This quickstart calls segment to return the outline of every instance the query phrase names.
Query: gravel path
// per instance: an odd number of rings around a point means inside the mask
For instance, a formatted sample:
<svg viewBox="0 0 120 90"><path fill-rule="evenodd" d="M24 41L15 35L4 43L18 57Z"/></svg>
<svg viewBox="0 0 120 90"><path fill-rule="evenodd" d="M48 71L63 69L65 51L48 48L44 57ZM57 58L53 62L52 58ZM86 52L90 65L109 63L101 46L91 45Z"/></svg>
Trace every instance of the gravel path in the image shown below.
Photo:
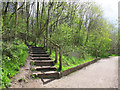
<svg viewBox="0 0 120 90"><path fill-rule="evenodd" d="M118 57L110 57L112 58L102 59L99 61L86 67L87 68L84 68L76 72L71 74L68 76L64 77L61 79L55 80L47 84L43 85L43 87L52 88L118 88Z"/></svg>
<svg viewBox="0 0 120 90"><path fill-rule="evenodd" d="M69 75L60 79L53 80L45 79L33 79L29 77L30 73L29 67L30 68L29 62L29 58L27 64L20 70L20 74L16 75L13 79L12 77L12 84L10 88L118 88L118 57L109 57L111 58L103 59L99 60L99 61L84 68ZM18 80L22 78L24 78L24 80L20 82Z"/></svg>

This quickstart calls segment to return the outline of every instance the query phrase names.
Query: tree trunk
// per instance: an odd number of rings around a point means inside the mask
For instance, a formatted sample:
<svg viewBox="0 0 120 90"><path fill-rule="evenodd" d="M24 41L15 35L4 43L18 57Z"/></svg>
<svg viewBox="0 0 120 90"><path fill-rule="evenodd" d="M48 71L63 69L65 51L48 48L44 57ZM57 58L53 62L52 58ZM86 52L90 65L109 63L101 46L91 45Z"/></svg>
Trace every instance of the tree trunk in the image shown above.
<svg viewBox="0 0 120 90"><path fill-rule="evenodd" d="M40 25L40 29L41 31L41 26L43 19L42 20L44 9L44 0L43 0L42 9L41 16Z"/></svg>
<svg viewBox="0 0 120 90"><path fill-rule="evenodd" d="M17 29L16 31L17 27L17 5L18 3L16 1L15 8L15 39L16 37Z"/></svg>
<svg viewBox="0 0 120 90"><path fill-rule="evenodd" d="M46 38L48 38L49 30L49 24L50 12L52 6L53 6L53 2L51 3L50 1L49 4L50 6L48 8L48 16L47 21L46 34ZM46 51L48 48L48 40L46 40Z"/></svg>
<svg viewBox="0 0 120 90"><path fill-rule="evenodd" d="M38 29L38 21L39 9L39 2L37 0L37 31Z"/></svg>
<svg viewBox="0 0 120 90"><path fill-rule="evenodd" d="M29 5L28 7L29 2L25 2L27 3L26 8L27 18L26 23L27 25L26 30L27 28L26 33L26 42L28 40L29 34Z"/></svg>

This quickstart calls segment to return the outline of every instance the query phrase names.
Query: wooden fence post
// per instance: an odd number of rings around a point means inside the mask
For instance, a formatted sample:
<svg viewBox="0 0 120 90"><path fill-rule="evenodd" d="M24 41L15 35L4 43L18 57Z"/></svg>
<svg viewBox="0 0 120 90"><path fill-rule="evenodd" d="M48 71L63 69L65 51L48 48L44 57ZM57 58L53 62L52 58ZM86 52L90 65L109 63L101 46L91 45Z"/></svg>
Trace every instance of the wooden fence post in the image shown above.
<svg viewBox="0 0 120 90"><path fill-rule="evenodd" d="M57 63L57 47L55 47L55 63Z"/></svg>
<svg viewBox="0 0 120 90"><path fill-rule="evenodd" d="M96 59L97 57L97 49L96 51Z"/></svg>
<svg viewBox="0 0 120 90"><path fill-rule="evenodd" d="M51 42L50 45L50 54L51 56L52 49Z"/></svg>
<svg viewBox="0 0 120 90"><path fill-rule="evenodd" d="M45 36L44 38L44 49L45 47Z"/></svg>
<svg viewBox="0 0 120 90"><path fill-rule="evenodd" d="M60 46L59 51L59 70L63 69L62 68L62 50Z"/></svg>

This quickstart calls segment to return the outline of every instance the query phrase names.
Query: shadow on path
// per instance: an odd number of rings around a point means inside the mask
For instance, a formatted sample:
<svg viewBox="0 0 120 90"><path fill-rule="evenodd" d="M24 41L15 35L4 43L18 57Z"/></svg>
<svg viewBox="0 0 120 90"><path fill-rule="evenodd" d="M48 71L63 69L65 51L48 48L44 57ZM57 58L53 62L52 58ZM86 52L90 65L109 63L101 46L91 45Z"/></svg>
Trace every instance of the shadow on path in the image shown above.
<svg viewBox="0 0 120 90"><path fill-rule="evenodd" d="M41 78L41 80L43 83L43 85L53 81L56 79L52 78L54 79L45 79Z"/></svg>

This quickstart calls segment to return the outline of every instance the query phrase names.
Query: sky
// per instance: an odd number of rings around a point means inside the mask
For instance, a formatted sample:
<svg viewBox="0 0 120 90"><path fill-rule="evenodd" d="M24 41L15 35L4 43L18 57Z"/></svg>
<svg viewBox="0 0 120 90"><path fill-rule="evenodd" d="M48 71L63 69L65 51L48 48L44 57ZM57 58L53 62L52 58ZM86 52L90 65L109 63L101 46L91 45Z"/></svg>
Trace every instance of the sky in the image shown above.
<svg viewBox="0 0 120 90"><path fill-rule="evenodd" d="M114 24L117 23L118 17L118 3L120 0L92 0L94 1L99 5L100 5L103 11L103 14L105 18L109 21Z"/></svg>
<svg viewBox="0 0 120 90"><path fill-rule="evenodd" d="M100 5L103 11L103 14L105 18L109 21L114 24L117 23L118 17L118 3L120 0L79 0L84 2L87 1L94 1L99 5ZM63 1L75 1L73 0L60 0ZM20 1L22 0L18 0ZM1 1L2 0L0 0L0 1ZM40 1L41 1L42 0L40 0Z"/></svg>

